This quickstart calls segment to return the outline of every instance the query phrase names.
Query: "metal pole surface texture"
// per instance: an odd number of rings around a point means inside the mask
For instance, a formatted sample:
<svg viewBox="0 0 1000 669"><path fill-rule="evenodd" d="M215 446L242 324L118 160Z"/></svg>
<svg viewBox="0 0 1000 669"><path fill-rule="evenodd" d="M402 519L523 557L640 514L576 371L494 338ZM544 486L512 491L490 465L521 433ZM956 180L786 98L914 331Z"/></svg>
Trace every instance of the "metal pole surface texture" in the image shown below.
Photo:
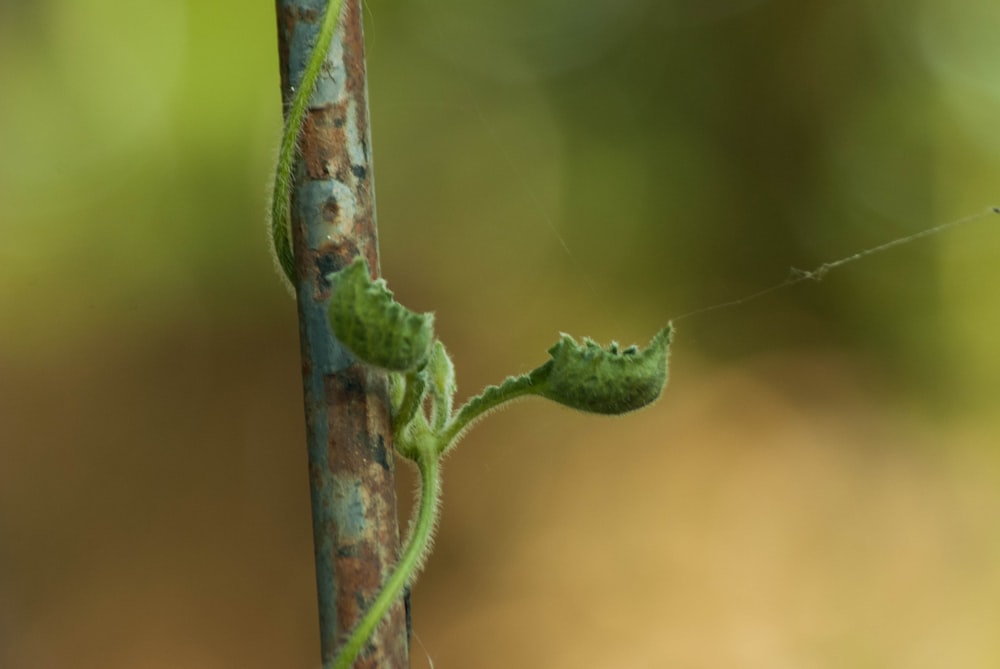
<svg viewBox="0 0 1000 669"><path fill-rule="evenodd" d="M334 659L338 646L374 600L397 559L399 540L391 426L385 376L356 363L332 336L325 313L331 287L325 277L363 254L372 268L379 268L361 0L345 0L338 26L304 119L294 171L291 210L306 419L322 656L324 667ZM282 96L286 113L307 61L325 9L325 0L276 0ZM403 602L396 604L353 666L383 669L402 669L409 666L407 624Z"/></svg>

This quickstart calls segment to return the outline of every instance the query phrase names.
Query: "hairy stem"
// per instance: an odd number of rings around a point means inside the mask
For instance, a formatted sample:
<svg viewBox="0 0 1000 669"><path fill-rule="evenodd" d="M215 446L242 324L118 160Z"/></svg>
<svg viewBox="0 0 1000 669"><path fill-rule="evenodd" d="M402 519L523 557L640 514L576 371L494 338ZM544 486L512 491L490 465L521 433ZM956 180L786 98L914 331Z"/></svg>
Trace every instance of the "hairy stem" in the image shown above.
<svg viewBox="0 0 1000 669"><path fill-rule="evenodd" d="M287 112L283 129L273 188L271 214L271 237L275 255L284 274L294 287L294 259L290 236L290 198L292 182L292 169L299 135L310 97L313 91L335 31L343 2L339 0L329 0L320 29L300 82Z"/></svg>
<svg viewBox="0 0 1000 669"><path fill-rule="evenodd" d="M509 378L501 386L490 386L481 394L469 400L457 413L442 435L439 447L445 452L454 446L463 432L475 422L490 412L515 399L529 395L537 395L541 391L544 381L544 366L522 376Z"/></svg>
<svg viewBox="0 0 1000 669"><path fill-rule="evenodd" d="M376 599L340 650L330 669L349 669L360 652L391 607L402 594L406 586L415 576L429 551L434 528L437 521L440 491L440 461L436 454L423 451L416 461L421 475L420 503L412 532L401 559Z"/></svg>

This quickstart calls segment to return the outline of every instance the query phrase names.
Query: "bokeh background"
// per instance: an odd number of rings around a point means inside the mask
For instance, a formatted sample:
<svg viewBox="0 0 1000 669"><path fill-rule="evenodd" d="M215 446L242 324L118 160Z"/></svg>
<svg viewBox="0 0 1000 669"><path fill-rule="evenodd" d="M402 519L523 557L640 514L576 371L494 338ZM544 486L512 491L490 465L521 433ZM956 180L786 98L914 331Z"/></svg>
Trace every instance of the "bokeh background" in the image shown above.
<svg viewBox="0 0 1000 669"><path fill-rule="evenodd" d="M268 257L263 213L280 123L274 8L268 2L43 0L0 5L0 666L12 669L311 668L319 665L295 311ZM620 420L586 417L539 402L526 402L478 427L446 465L444 515L435 553L414 593L414 667L989 668L1000 666L1000 355L997 345L1000 227L988 218L745 304L680 321L667 397L652 409ZM833 1L752 0L369 0L366 25L383 270L404 304L437 311L437 327L458 365L460 395L540 363L559 332L644 343L669 317L744 295L785 279L789 267L806 268L1000 203L1000 5L991 0ZM413 476L401 466L404 514Z"/></svg>

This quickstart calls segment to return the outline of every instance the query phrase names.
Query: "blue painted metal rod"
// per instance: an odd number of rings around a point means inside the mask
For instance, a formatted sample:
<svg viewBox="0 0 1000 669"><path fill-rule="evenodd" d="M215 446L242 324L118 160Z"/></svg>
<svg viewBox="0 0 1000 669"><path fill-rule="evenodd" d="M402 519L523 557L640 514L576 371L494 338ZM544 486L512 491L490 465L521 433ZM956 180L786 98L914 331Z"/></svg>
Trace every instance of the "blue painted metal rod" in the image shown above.
<svg viewBox="0 0 1000 669"><path fill-rule="evenodd" d="M385 376L356 364L330 333L326 312L330 287L326 277L362 254L379 271L361 0L346 0L303 125L294 172L291 212L307 432L322 657L324 667L334 659L337 648L375 598L397 559L399 542L392 437ZM324 12L326 0L276 0L282 96L286 110L307 62ZM406 616L403 603L396 605L354 666L401 669L409 666Z"/></svg>

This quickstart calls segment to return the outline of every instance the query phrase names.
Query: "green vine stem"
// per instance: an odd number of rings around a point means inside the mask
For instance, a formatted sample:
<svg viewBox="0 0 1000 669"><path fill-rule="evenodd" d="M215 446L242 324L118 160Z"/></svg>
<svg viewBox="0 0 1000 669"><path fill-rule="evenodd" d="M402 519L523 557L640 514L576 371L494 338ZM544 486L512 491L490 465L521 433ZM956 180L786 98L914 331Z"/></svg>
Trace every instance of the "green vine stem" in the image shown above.
<svg viewBox="0 0 1000 669"><path fill-rule="evenodd" d="M430 450L421 449L416 459L421 481L419 506L409 539L399 562L374 602L341 648L331 669L349 669L357 656L386 614L418 572L428 554L437 522L441 489L439 456Z"/></svg>
<svg viewBox="0 0 1000 669"><path fill-rule="evenodd" d="M293 177L292 172L299 136L309 101L322 68L325 55L330 46L344 0L329 0L322 23L301 80L286 114L279 151L273 187L271 211L271 239L276 260L289 283L294 287L294 258L290 234L290 200Z"/></svg>

